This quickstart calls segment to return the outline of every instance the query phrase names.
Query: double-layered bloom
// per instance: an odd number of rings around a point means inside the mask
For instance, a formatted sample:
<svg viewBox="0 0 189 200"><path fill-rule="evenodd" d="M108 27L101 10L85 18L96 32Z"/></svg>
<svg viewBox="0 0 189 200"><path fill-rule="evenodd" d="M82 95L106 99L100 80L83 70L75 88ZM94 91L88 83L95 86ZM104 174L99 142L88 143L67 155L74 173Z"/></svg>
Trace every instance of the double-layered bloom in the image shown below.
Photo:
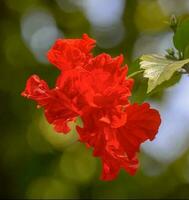
<svg viewBox="0 0 189 200"><path fill-rule="evenodd" d="M142 105L134 104L130 104L129 99L134 81L131 79L126 78L128 67L122 66L123 60L123 55L113 58L109 55L104 53L94 57L91 52L96 42L85 34L82 39L71 39L57 40L48 53L48 57L49 61L60 69L60 74L57 80L54 88L50 89L45 81L40 79L37 75L31 76L28 80L24 91L22 95L28 98L36 101L39 106L44 108L45 115L49 123L54 125L55 130L58 132L68 133L70 130L68 122L73 121L79 116L83 122L83 127L77 126L77 131L79 135L79 140L94 149L93 155L100 158L102 162L103 168L101 179L106 180L111 180L115 178L121 168L125 169L129 174L134 175L138 167L138 163L137 154L140 149L140 145L147 140L153 140L158 130L161 121L158 111L151 109L148 103L143 103Z"/></svg>

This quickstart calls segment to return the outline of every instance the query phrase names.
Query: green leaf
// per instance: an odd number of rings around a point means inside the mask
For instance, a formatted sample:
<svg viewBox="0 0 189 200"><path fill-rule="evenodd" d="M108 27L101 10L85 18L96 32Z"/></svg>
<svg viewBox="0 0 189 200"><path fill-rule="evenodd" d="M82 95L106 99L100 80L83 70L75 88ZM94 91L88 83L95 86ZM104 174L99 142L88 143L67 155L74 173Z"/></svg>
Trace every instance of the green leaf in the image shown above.
<svg viewBox="0 0 189 200"><path fill-rule="evenodd" d="M186 20L184 21L177 27L176 32L173 38L173 41L176 48L180 51L184 53L184 51L187 45L188 47L189 43L189 20Z"/></svg>
<svg viewBox="0 0 189 200"><path fill-rule="evenodd" d="M151 92L152 90L165 81L170 79L175 72L180 69L186 64L189 63L189 59L176 61L168 59L162 56L157 55L153 54L155 55L144 55L141 57L140 68L143 69L144 69L144 77L149 79L148 82L148 86L147 93Z"/></svg>

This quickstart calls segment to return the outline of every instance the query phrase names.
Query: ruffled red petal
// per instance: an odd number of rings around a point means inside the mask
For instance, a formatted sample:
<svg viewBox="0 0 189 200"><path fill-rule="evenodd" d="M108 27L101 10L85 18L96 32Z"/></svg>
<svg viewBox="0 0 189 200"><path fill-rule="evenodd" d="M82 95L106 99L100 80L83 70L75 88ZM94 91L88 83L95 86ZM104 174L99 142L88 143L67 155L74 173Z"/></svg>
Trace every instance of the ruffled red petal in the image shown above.
<svg viewBox="0 0 189 200"><path fill-rule="evenodd" d="M51 125L52 123L54 127L57 132L60 132L67 133L71 130L67 124L69 121L73 121L78 115L79 110L78 112L76 105L74 103L72 97L70 100L70 92L69 88L66 87L66 85L62 86L61 89L56 88L54 89L49 89L49 88L46 82L40 79L37 75L33 75L27 81L25 90L22 92L22 96L26 97L33 100L37 102L39 106L44 108L46 118Z"/></svg>
<svg viewBox="0 0 189 200"><path fill-rule="evenodd" d="M81 39L58 39L53 46L48 52L47 56L50 63L54 64L56 66L61 70L73 69L74 68L82 67L87 64L88 60L92 57L90 51L94 48L95 44L95 39L94 41L91 37L90 39L87 34L83 34L83 38Z"/></svg>
<svg viewBox="0 0 189 200"><path fill-rule="evenodd" d="M44 106L48 104L50 96L49 92L50 92L49 88L47 84L44 80L42 80L36 75L32 75L27 81L25 90L20 94L25 97L36 101L40 106Z"/></svg>
<svg viewBox="0 0 189 200"><path fill-rule="evenodd" d="M158 111L154 109L151 109L148 103L145 103L141 105L136 104L130 105L129 104L126 108L125 113L127 113L127 121L124 126L120 127L117 131L118 139L120 143L129 157L131 158L139 151L141 143L142 143L149 139L149 140L153 140L158 131L161 121L160 116Z"/></svg>
<svg viewBox="0 0 189 200"><path fill-rule="evenodd" d="M129 158L125 155L120 156L122 157L116 159L110 156L105 154L103 158L102 159L103 171L102 169L101 179L104 180L108 181L112 180L116 178L121 168L125 169L125 171L129 173L131 175L135 175L136 172L139 166L138 159L135 157L131 159L127 159Z"/></svg>

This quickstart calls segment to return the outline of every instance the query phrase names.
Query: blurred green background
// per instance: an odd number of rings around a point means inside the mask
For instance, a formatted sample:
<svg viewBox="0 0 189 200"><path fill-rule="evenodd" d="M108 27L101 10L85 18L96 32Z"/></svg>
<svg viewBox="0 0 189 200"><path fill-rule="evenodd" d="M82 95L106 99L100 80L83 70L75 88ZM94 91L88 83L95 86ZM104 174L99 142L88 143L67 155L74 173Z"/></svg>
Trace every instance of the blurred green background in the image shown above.
<svg viewBox="0 0 189 200"><path fill-rule="evenodd" d="M109 53L113 56L123 53L125 57L125 62L130 65L130 73L137 70L137 64L130 64L139 56L146 53L157 53L164 54L166 49L172 47L172 33L167 22L171 13L186 17L189 13L189 1L185 0L80 0L0 0L0 7L0 90L0 197L13 198L102 198L140 198L189 198L189 153L188 149L189 133L188 129L189 109L189 82L188 77L183 76L179 83L163 92L158 92L146 100L150 101L152 105L160 110L163 122L155 142L143 144L140 156L141 166L135 177L131 177L122 171L116 180L109 182L99 181L101 165L97 158L92 157L92 151L88 149L82 144L75 142L77 138L74 129L67 135L56 134L44 118L42 110L36 109L36 104L21 97L20 93L24 89L27 78L32 74L38 74L52 86L59 72L56 68L49 64L46 58L46 52L57 38L78 38L85 32L97 40L97 47L93 53L97 54L103 52ZM134 89L132 101L142 102L145 98L146 86L146 81L137 75L136 85Z"/></svg>

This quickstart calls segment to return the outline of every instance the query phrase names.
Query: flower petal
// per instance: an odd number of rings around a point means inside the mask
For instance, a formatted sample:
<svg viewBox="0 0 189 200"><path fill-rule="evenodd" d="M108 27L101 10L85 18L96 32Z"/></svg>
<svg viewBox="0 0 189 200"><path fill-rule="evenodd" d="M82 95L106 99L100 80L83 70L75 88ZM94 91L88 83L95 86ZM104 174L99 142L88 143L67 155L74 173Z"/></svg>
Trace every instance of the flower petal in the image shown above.
<svg viewBox="0 0 189 200"><path fill-rule="evenodd" d="M48 86L46 82L45 81L40 79L37 75L32 75L27 81L25 90L21 93L21 95L27 98L37 101L37 103L41 106L46 106L44 105L48 104L49 100L50 97L49 92L50 91Z"/></svg>
<svg viewBox="0 0 189 200"><path fill-rule="evenodd" d="M160 116L158 111L154 109L151 109L148 103L144 103L141 105L135 104L127 106L125 112L127 115L127 121L125 125L121 127L117 130L118 139L120 143L129 157L132 158L139 150L142 143L149 139L149 140L153 140L158 131L159 126L161 122Z"/></svg>
<svg viewBox="0 0 189 200"><path fill-rule="evenodd" d="M90 39L87 34L83 34L83 38L81 39L58 39L53 46L48 52L47 56L50 63L54 64L56 66L61 70L74 69L72 68L80 67L84 66L88 61L91 57L91 56L90 52L95 45L95 39L94 41L91 37Z"/></svg>

